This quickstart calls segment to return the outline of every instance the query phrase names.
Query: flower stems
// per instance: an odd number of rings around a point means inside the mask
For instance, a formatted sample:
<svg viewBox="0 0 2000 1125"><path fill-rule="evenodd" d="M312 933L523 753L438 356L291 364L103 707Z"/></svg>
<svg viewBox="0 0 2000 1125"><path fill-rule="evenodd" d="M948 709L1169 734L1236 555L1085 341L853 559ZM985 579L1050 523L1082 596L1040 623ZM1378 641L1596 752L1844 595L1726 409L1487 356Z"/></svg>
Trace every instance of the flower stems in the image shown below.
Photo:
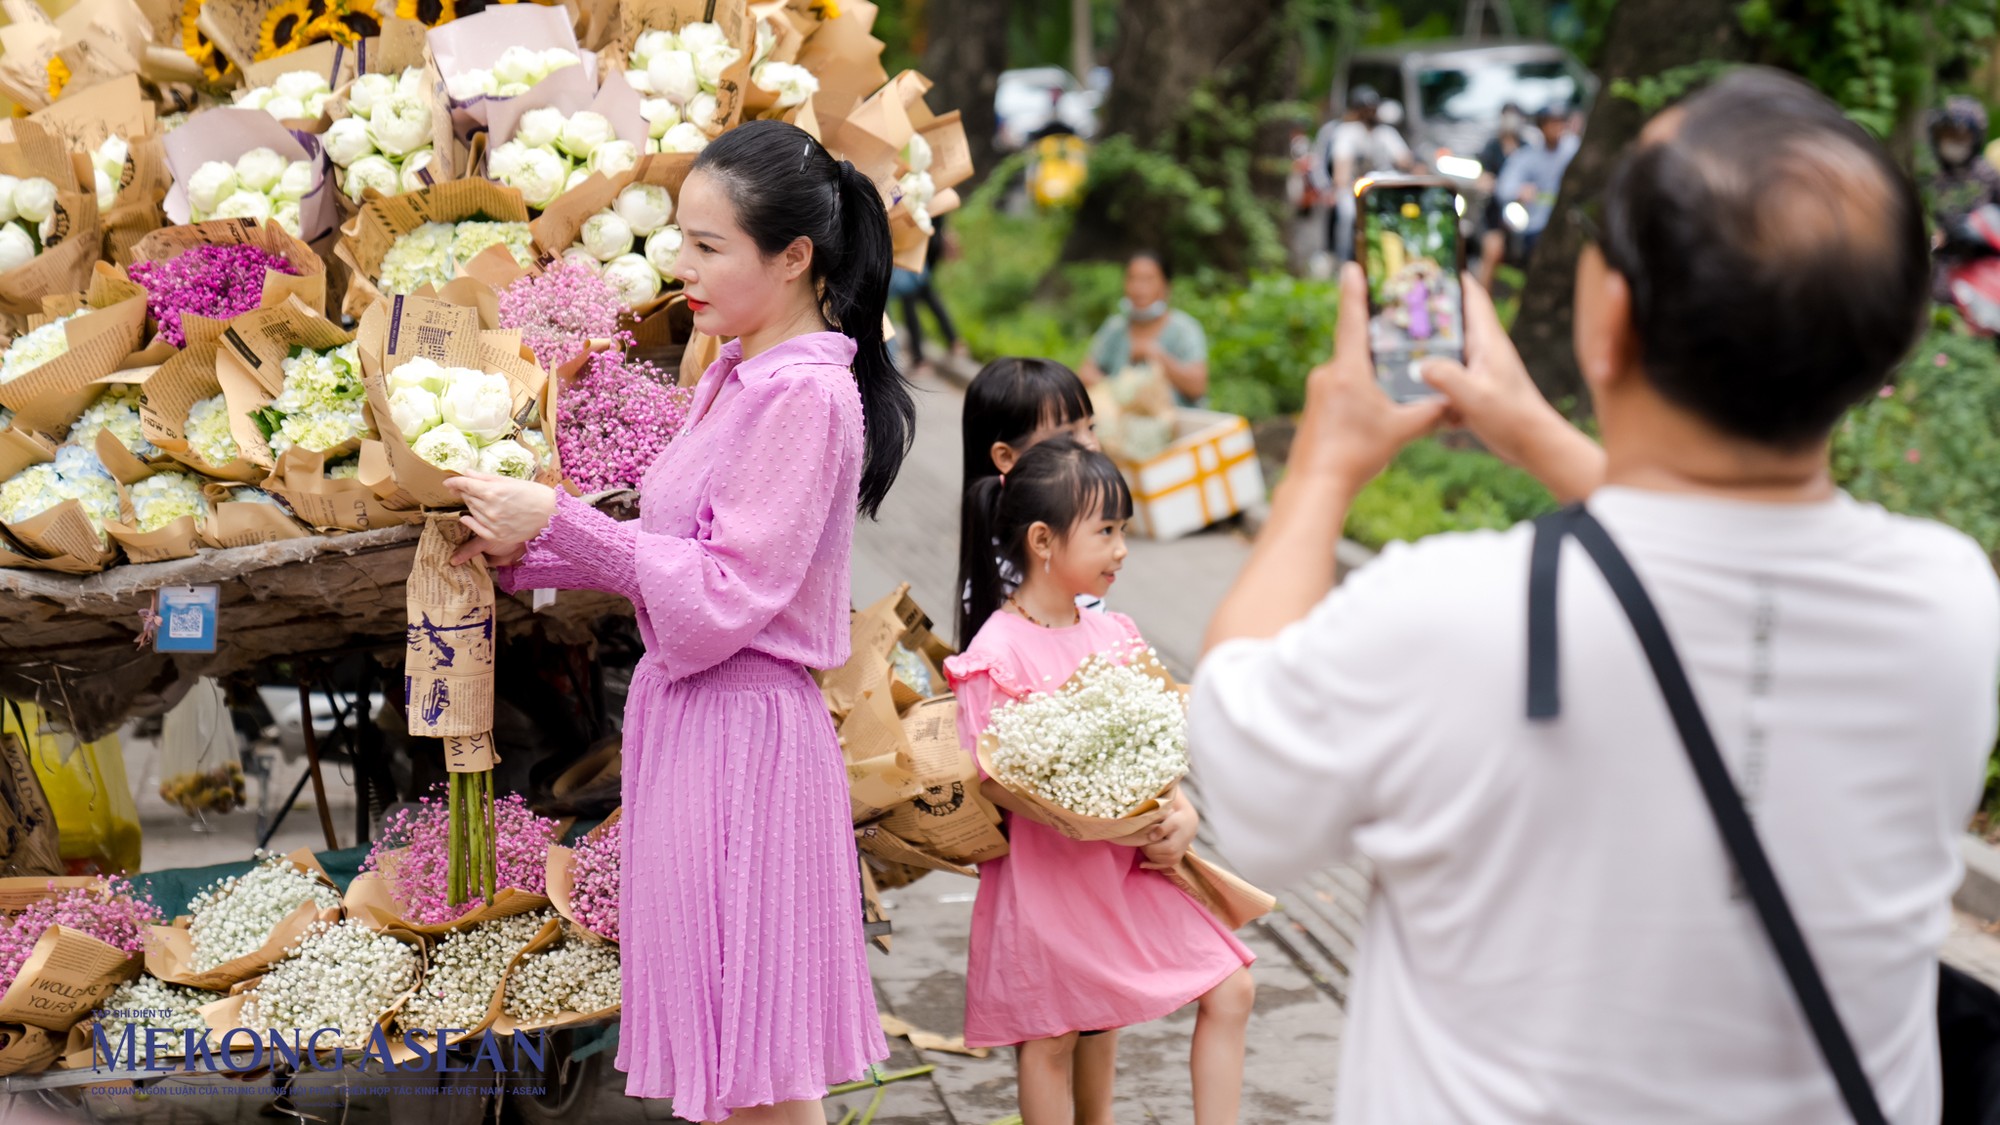
<svg viewBox="0 0 2000 1125"><path fill-rule="evenodd" d="M496 817L492 771L451 772L448 799L449 828L447 889L450 906L458 906L474 899L490 904L497 890Z"/></svg>

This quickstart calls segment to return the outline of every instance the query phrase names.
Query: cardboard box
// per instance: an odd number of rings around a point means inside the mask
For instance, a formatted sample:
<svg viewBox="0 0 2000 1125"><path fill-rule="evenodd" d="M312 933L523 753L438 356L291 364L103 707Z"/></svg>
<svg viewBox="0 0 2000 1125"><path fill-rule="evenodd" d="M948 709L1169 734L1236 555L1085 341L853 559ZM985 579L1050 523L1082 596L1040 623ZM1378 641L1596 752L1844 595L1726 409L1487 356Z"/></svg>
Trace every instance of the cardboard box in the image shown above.
<svg viewBox="0 0 2000 1125"><path fill-rule="evenodd" d="M1162 453L1141 462L1118 462L1134 495L1134 526L1140 535L1160 540L1179 538L1227 518L1264 499L1265 486L1248 420L1242 417L1203 409L1181 408L1176 411L1175 440Z"/></svg>

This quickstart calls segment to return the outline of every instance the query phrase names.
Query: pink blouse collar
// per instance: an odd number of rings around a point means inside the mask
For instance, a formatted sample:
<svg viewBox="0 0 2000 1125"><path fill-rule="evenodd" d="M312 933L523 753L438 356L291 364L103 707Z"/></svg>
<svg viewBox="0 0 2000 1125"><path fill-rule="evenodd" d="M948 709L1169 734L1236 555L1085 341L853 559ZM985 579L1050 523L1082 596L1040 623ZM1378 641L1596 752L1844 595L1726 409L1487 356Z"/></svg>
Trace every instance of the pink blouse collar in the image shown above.
<svg viewBox="0 0 2000 1125"><path fill-rule="evenodd" d="M804 363L825 364L846 368L851 367L858 350L855 340L839 332L821 331L802 335L786 340L746 362L742 358L741 340L732 340L722 347L717 362L720 368L719 381L733 373L746 384L767 377L786 367Z"/></svg>

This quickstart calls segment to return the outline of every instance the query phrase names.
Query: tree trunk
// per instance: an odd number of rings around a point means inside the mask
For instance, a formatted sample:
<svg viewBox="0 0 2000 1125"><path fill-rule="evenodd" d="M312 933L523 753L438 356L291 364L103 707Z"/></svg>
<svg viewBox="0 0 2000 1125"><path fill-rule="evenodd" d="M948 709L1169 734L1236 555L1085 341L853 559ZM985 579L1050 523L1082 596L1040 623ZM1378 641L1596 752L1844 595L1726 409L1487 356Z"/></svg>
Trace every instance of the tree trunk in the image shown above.
<svg viewBox="0 0 2000 1125"><path fill-rule="evenodd" d="M1112 79L1100 119L1100 138L1124 137L1139 148L1164 154L1208 188L1223 188L1238 204L1254 206L1281 193L1288 125L1277 121L1257 127L1254 137L1230 139L1209 124L1189 128L1189 98L1203 88L1244 115L1290 100L1295 92L1297 65L1285 0L1120 0L1117 38L1110 60ZM1115 259L1143 247L1181 259L1174 266L1208 265L1234 271L1250 266L1240 218L1225 201L1220 229L1206 231L1193 239L1172 237L1186 220L1185 203L1158 200L1140 175L1130 172L1107 179L1094 176L1064 250L1064 260Z"/></svg>
<svg viewBox="0 0 2000 1125"><path fill-rule="evenodd" d="M1736 18L1737 0L1621 0L1612 11L1597 72L1603 83L1588 118L1581 146L1563 178L1558 206L1541 236L1528 269L1521 306L1513 328L1514 341L1544 394L1559 405L1570 399L1579 407L1587 407L1571 344L1571 306L1576 262L1583 245L1582 234L1568 220L1568 205L1593 198L1602 191L1618 158L1646 121L1634 102L1610 94L1615 79L1637 80L1701 60L1748 61L1753 51Z"/></svg>
<svg viewBox="0 0 2000 1125"><path fill-rule="evenodd" d="M1001 158L994 147L997 124L994 102L998 79L1008 62L1008 5L990 0L929 0L926 6L927 42L921 69L936 85L931 105L959 109L976 171L974 181L960 188L962 194L968 193Z"/></svg>

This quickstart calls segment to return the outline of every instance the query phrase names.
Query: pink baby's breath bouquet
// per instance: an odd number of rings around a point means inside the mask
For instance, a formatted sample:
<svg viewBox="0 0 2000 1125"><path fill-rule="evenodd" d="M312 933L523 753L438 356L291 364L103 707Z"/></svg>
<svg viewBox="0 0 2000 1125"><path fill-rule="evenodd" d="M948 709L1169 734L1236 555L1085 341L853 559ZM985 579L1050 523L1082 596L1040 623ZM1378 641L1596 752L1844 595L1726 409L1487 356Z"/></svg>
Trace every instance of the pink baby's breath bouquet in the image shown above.
<svg viewBox="0 0 2000 1125"><path fill-rule="evenodd" d="M127 881L114 877L86 886L59 890L0 922L0 1022L23 1023L62 1033L139 970L146 934L163 919L160 911L147 897L136 895Z"/></svg>
<svg viewBox="0 0 2000 1125"><path fill-rule="evenodd" d="M390 817L381 836L362 865L362 873L350 887L346 902L350 913L358 913L375 925L404 924L426 933L506 916L547 905L545 870L547 853L556 836L556 822L530 812L520 794L509 794L493 800L492 838L497 892L490 901L476 895L454 904L450 877L453 824L448 800L443 795L424 796L415 809L403 808Z"/></svg>
<svg viewBox="0 0 2000 1125"><path fill-rule="evenodd" d="M581 838L573 847L551 847L547 868L547 882L551 900L564 917L591 936L614 943L620 940L619 915L619 888L622 836L622 808Z"/></svg>
<svg viewBox="0 0 2000 1125"><path fill-rule="evenodd" d="M517 329L543 369L553 371L583 353L592 339L611 339L629 347L633 339L626 327L627 309L613 288L589 268L560 258L539 274L526 274L504 288L498 295L498 321L502 328Z"/></svg>
<svg viewBox="0 0 2000 1125"><path fill-rule="evenodd" d="M267 271L296 276L301 271L281 255L251 243L227 245L196 245L171 260L136 261L129 269L130 277L147 290L148 310L159 326L159 336L177 349L186 346L181 320L186 312L225 321L260 307Z"/></svg>
<svg viewBox="0 0 2000 1125"><path fill-rule="evenodd" d="M586 494L637 487L641 477L686 421L693 392L678 385L661 369L615 351L591 353L574 375L559 387L557 398L557 446L562 465L569 478Z"/></svg>

